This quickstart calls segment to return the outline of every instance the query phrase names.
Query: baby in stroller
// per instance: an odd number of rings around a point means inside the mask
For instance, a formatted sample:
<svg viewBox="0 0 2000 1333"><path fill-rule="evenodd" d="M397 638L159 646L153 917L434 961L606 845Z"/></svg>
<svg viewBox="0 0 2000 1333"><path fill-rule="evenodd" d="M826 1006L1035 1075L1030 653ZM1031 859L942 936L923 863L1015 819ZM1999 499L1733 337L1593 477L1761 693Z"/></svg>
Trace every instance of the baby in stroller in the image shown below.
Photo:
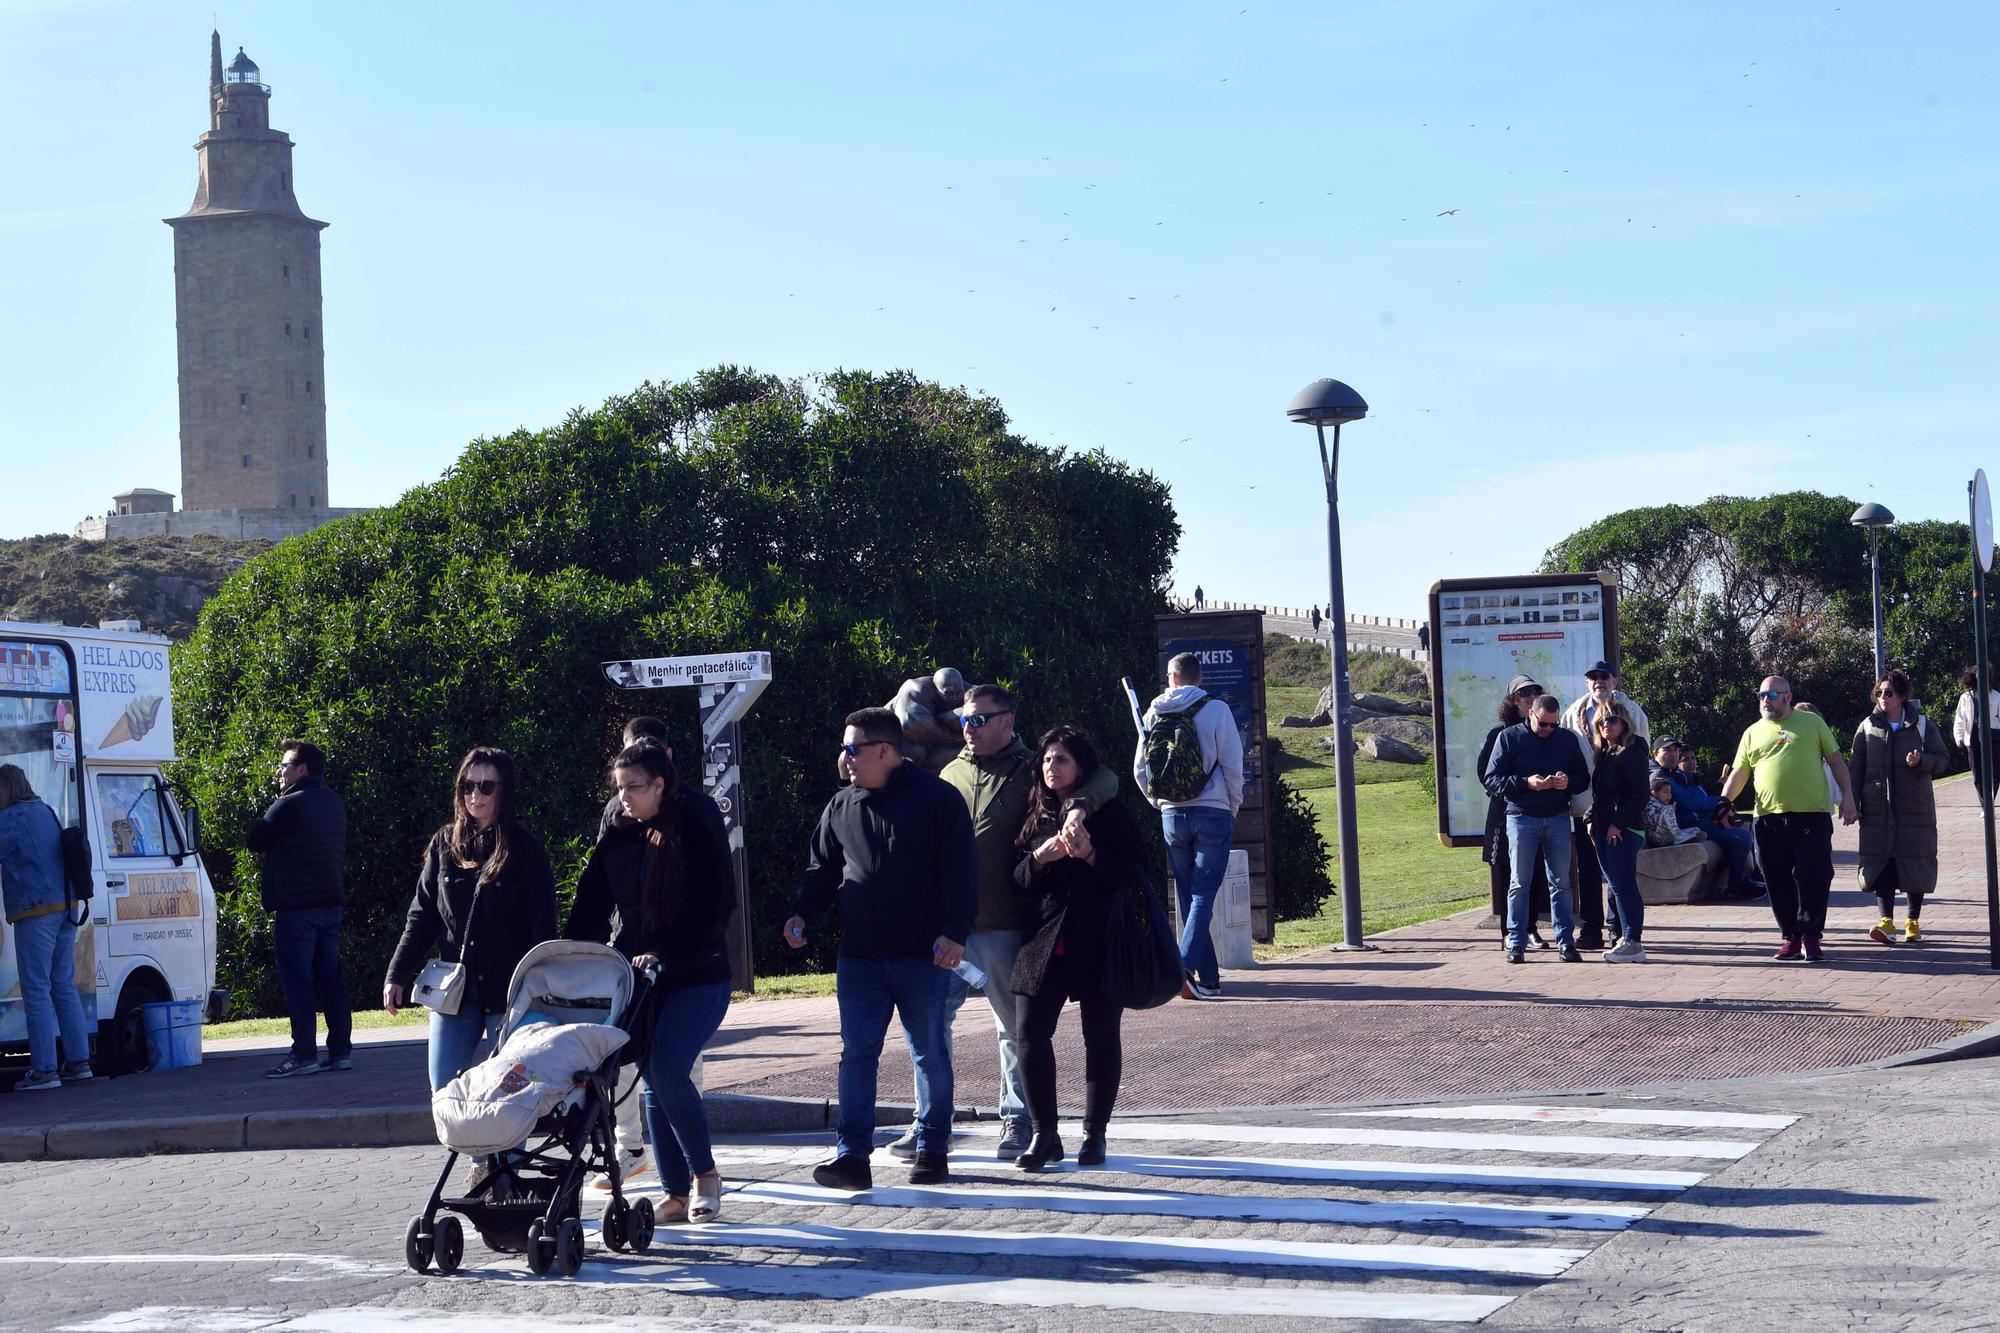
<svg viewBox="0 0 2000 1333"><path fill-rule="evenodd" d="M456 1272L465 1246L459 1214L470 1221L490 1250L525 1253L533 1273L575 1275L584 1259L584 1236L579 1218L581 1189L590 1171L605 1172L612 1190L600 1231L605 1244L616 1250L645 1251L653 1240L654 1220L651 1199L626 1200L613 1136L618 1070L646 1047L649 980L607 945L555 939L538 945L522 959L509 985L507 1010L494 1055L460 1075L433 1096L433 1117L448 1156L423 1212L412 1218L405 1235L405 1258L414 1271ZM490 1155L493 1167L462 1196L445 1197L446 1186L460 1155Z"/></svg>

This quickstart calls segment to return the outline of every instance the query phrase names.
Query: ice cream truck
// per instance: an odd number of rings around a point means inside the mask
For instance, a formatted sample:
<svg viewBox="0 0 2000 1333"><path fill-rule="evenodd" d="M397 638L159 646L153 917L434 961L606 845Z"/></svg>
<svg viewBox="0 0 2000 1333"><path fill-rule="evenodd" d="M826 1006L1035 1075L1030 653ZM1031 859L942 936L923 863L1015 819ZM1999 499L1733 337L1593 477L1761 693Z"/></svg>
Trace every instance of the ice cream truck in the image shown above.
<svg viewBox="0 0 2000 1333"><path fill-rule="evenodd" d="M132 1068L145 1062L141 1004L175 1000L196 1000L211 1021L227 1010L227 993L216 988L216 908L211 881L202 860L195 812L171 789L161 767L176 758L167 638L140 632L137 622L107 622L98 629L0 622L0 763L16 764L63 822L84 829L92 850L94 895L76 942L76 979L85 1014L97 1027L97 1058L107 1069ZM27 1036L13 932L0 926L0 1052L25 1051Z"/></svg>

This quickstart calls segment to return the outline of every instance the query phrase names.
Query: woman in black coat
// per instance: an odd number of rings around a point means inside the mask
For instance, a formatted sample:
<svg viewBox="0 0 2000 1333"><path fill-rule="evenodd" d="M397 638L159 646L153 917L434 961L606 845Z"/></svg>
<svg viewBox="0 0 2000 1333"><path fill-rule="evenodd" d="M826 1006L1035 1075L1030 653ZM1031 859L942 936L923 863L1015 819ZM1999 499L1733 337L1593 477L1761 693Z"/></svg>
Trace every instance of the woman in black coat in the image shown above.
<svg viewBox="0 0 2000 1333"><path fill-rule="evenodd" d="M1059 1136L1054 1035L1065 1001L1078 1001L1085 1044L1086 1103L1079 1165L1100 1165L1105 1159L1105 1128L1114 1107L1122 1071L1120 1028L1123 1009L1099 993L1109 916L1133 876L1143 876L1143 848L1137 821L1116 796L1086 818L1079 833L1066 837L1061 830L1063 805L1100 765L1087 734L1066 725L1044 733L1038 747L1026 819L1016 841L1023 854L1015 870L1015 880L1039 902L1038 918L1018 956L1011 982L1019 1006L1016 1027L1033 1130L1029 1147L1016 1161L1023 1171L1038 1171L1065 1156Z"/></svg>
<svg viewBox="0 0 2000 1333"><path fill-rule="evenodd" d="M1603 956L1605 962L1646 962L1646 955L1641 944L1644 906L1636 877L1638 852L1645 847L1645 810L1650 797L1650 770L1646 749L1633 735L1629 721L1620 711L1600 709L1593 724L1594 760L1589 825L1596 854L1615 903L1621 937Z"/></svg>
<svg viewBox="0 0 2000 1333"><path fill-rule="evenodd" d="M469 974L457 1013L430 1013L429 1082L434 1092L471 1066L482 1038L496 1035L507 1008L507 990L519 961L537 944L556 936L557 904L551 865L540 841L516 818L516 769L510 755L493 747L476 747L461 760L455 785L454 818L432 836L402 936L391 958L383 991L384 1008L392 1015L409 1000L411 985L436 945L439 957L464 964Z"/></svg>
<svg viewBox="0 0 2000 1333"><path fill-rule="evenodd" d="M735 882L728 851L691 803L678 799L678 773L666 749L648 738L628 746L615 758L612 773L622 808L632 822L608 833L593 850L577 890L564 937L609 943L638 967L654 967L652 1043L643 1063L645 1119L667 1201L657 1216L668 1222L716 1220L721 1211L721 1189L705 1105L693 1076L694 1064L721 1024L731 1001L731 974L724 929L736 907Z"/></svg>

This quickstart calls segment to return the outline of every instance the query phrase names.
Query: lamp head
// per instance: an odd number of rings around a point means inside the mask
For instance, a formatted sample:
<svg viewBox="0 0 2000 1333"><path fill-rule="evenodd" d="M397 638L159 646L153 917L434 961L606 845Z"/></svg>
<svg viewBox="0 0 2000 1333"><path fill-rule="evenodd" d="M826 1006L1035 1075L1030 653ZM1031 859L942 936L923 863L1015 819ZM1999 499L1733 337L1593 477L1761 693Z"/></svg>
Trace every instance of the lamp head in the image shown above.
<svg viewBox="0 0 2000 1333"><path fill-rule="evenodd" d="M1851 525L1872 529L1891 525L1896 521L1894 514L1884 506L1874 502L1869 502L1861 505L1855 510L1850 519Z"/></svg>
<svg viewBox="0 0 2000 1333"><path fill-rule="evenodd" d="M1365 400L1351 387L1335 379L1320 379L1309 384L1296 395L1287 408L1288 419L1301 424L1336 425L1365 418L1368 408Z"/></svg>

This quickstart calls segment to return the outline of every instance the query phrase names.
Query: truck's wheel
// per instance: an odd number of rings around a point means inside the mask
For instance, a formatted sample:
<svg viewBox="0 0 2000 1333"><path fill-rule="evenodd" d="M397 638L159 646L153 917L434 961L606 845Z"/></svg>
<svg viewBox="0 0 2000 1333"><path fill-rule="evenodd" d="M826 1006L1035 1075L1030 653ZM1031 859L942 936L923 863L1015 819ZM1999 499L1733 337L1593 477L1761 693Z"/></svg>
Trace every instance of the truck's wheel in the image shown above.
<svg viewBox="0 0 2000 1333"><path fill-rule="evenodd" d="M167 1001L169 997L162 985L147 974L131 976L122 988L111 1019L99 1026L98 1064L105 1073L123 1075L143 1070L149 1062L140 1005Z"/></svg>

